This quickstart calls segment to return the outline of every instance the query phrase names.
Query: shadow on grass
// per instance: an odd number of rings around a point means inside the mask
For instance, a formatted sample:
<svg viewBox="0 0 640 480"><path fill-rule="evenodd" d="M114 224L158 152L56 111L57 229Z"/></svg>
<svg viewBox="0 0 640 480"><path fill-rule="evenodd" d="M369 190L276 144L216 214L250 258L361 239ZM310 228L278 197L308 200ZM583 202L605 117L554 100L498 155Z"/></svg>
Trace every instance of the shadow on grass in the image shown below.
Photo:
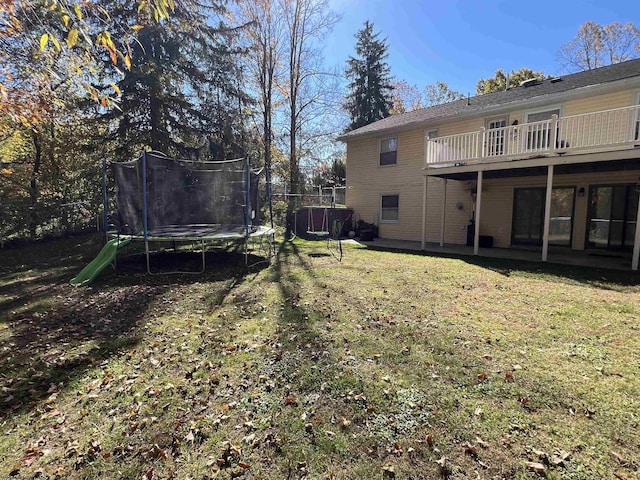
<svg viewBox="0 0 640 480"><path fill-rule="evenodd" d="M509 276L513 274L526 274L545 275L555 277L561 280L584 284L601 289L618 291L640 285L640 273L629 271L591 267L527 261L523 260L485 257L442 252L419 251L415 250L388 248L381 246L368 245L364 248L370 250L397 253L426 257L448 258L460 260L468 264L491 270L502 275Z"/></svg>
<svg viewBox="0 0 640 480"><path fill-rule="evenodd" d="M201 275L147 275L145 256L134 256L121 263L123 274L117 275L109 268L88 288L74 288L68 284L70 278L86 264L100 248L100 238L88 237L63 240L0 253L0 284L3 288L0 297L0 387L5 393L0 402L0 416L35 407L63 384L66 388L87 370L136 346L142 340L140 328L148 321L150 308L160 315L171 307L173 296L177 302L182 298L180 287L200 283L211 283L210 295L202 299L204 307L213 310L219 307L234 286L244 281L249 272L244 265L244 255L230 253L217 256L209 262L210 269Z"/></svg>

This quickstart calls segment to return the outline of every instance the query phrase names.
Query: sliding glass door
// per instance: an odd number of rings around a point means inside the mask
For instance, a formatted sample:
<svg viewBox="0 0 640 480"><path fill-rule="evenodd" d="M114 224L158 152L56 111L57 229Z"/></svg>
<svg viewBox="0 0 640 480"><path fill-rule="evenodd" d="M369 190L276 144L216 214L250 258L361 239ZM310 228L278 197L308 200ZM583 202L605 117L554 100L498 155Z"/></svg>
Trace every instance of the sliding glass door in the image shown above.
<svg viewBox="0 0 640 480"><path fill-rule="evenodd" d="M592 248L629 249L633 247L635 233L638 202L638 188L634 185L616 185L612 186L594 186L590 187L588 221L587 246Z"/></svg>
<svg viewBox="0 0 640 480"><path fill-rule="evenodd" d="M541 187L533 188L518 188L514 190L514 203L512 229L512 244L531 245L541 245L543 238L544 216L545 206L546 188ZM549 245L571 246L575 192L575 187L557 187L552 190L549 230Z"/></svg>

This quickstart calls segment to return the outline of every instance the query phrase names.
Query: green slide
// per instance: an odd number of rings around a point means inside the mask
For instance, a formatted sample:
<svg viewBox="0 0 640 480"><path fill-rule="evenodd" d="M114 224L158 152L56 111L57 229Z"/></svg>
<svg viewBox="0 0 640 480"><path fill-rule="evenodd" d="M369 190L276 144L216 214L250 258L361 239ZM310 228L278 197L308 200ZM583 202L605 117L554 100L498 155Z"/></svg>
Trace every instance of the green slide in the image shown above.
<svg viewBox="0 0 640 480"><path fill-rule="evenodd" d="M117 250L129 244L132 241L129 239L112 239L106 243L95 259L90 263L75 277L69 283L74 286L82 286L90 284L97 276L102 271L113 261L117 254Z"/></svg>

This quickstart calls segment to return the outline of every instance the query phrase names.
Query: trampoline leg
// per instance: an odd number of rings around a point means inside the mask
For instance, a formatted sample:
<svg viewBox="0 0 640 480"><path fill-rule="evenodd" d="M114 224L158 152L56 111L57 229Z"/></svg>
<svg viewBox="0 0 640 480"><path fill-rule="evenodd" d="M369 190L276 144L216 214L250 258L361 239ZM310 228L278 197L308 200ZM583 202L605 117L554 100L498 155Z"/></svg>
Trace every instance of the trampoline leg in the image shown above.
<svg viewBox="0 0 640 480"><path fill-rule="evenodd" d="M206 266L205 246L205 242L206 241L202 240L202 274L205 270Z"/></svg>
<svg viewBox="0 0 640 480"><path fill-rule="evenodd" d="M145 242L145 252L146 258L147 270L148 274L152 274L151 270L150 269L150 258L148 241L146 239Z"/></svg>

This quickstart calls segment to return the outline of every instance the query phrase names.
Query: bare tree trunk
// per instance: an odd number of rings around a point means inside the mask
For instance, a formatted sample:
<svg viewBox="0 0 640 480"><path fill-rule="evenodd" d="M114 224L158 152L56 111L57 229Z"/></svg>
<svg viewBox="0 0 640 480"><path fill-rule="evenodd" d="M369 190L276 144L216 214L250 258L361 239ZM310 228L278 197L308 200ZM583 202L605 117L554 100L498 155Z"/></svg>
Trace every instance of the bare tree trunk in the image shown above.
<svg viewBox="0 0 640 480"><path fill-rule="evenodd" d="M38 182L42 161L42 140L39 132L32 131L32 138L35 150L35 157L31 174L29 190L30 200L30 208L29 231L31 239L35 240L37 236L37 227L39 223L38 204L39 195Z"/></svg>

